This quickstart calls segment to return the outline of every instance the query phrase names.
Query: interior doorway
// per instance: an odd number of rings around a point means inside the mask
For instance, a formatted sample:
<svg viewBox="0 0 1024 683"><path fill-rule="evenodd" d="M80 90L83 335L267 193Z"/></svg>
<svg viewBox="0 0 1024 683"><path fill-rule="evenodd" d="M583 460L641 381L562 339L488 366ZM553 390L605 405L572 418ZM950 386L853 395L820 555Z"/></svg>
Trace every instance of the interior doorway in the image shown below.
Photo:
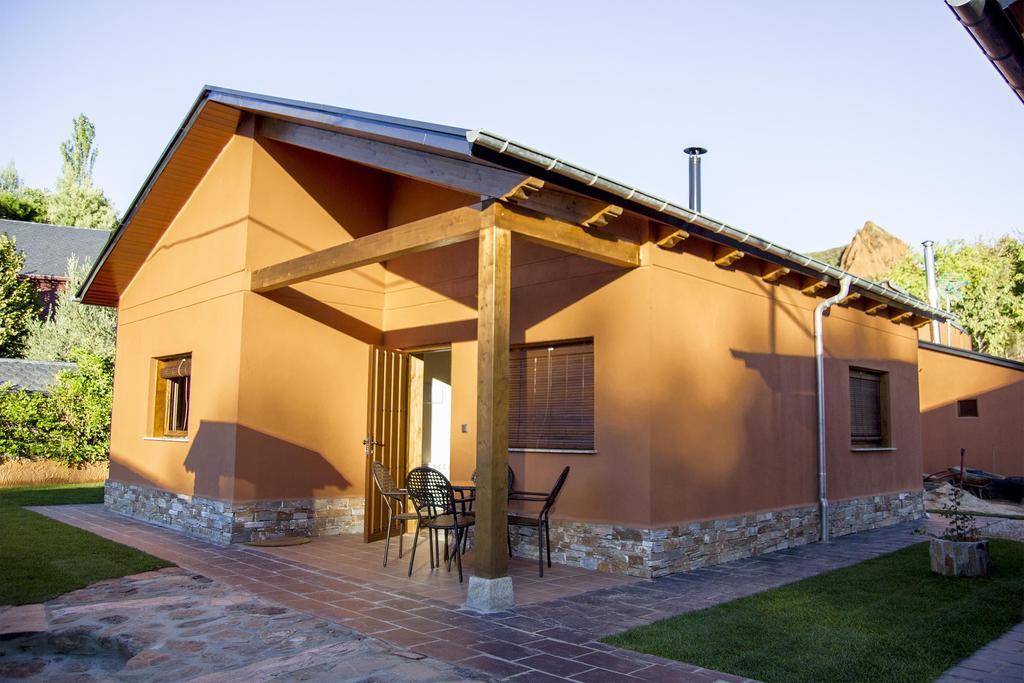
<svg viewBox="0 0 1024 683"><path fill-rule="evenodd" d="M410 456L410 466L421 464L431 467L443 473L446 477L451 478L451 449L452 399L451 348L443 348L411 353L410 378L410 432L409 436Z"/></svg>

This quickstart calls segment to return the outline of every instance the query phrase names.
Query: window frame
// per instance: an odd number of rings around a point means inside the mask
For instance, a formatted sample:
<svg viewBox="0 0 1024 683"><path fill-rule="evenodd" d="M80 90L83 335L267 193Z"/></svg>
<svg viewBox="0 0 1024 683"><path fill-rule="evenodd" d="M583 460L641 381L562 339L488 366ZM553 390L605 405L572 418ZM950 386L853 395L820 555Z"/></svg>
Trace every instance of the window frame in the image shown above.
<svg viewBox="0 0 1024 683"><path fill-rule="evenodd" d="M871 450L892 450L891 418L890 407L890 391L889 372L877 369L850 365L848 375L848 394L850 421L850 438L851 448L858 451ZM878 382L879 429L880 435L877 440L873 439L858 438L854 433L855 422L854 417L854 379L862 379Z"/></svg>
<svg viewBox="0 0 1024 683"><path fill-rule="evenodd" d="M509 371L509 401L508 448L509 452L524 453L589 454L596 454L596 362L596 346L592 337L544 342L516 344L510 346ZM591 398L589 421L590 425L589 444L584 448L573 448L546 441L541 445L522 445L522 440L517 444L514 438L514 423L512 417L515 407L513 403L513 384L516 380L516 375L513 371L516 354L524 351L563 348L589 346L589 377Z"/></svg>
<svg viewBox="0 0 1024 683"><path fill-rule="evenodd" d="M980 417L980 408L978 398L969 398L967 399L957 399L956 404L957 418L968 419L976 419ZM968 405L973 405L973 414L965 414L963 408Z"/></svg>
<svg viewBox="0 0 1024 683"><path fill-rule="evenodd" d="M154 370L153 374L154 382L152 423L151 436L158 439L185 439L188 435L191 401L191 372L192 354L190 352L155 358L153 364ZM183 362L187 363L186 374L170 377L161 376L169 371L173 372L175 365L180 367ZM171 404L175 397L180 397L176 406ZM176 424L171 425L172 419Z"/></svg>

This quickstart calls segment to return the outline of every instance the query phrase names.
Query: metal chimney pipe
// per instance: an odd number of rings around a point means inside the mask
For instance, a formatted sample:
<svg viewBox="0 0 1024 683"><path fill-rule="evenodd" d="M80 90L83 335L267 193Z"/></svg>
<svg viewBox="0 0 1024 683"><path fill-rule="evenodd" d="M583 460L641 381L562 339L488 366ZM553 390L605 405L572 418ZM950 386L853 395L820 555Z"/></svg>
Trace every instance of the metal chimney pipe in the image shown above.
<svg viewBox="0 0 1024 683"><path fill-rule="evenodd" d="M701 161L700 156L707 153L707 149L700 147L688 147L683 150L689 157L689 208L697 213L701 213Z"/></svg>
<svg viewBox="0 0 1024 683"><path fill-rule="evenodd" d="M938 307L938 295L934 248L934 242L931 240L927 240L922 243L925 268L928 301L931 306ZM941 343L939 331L939 322L933 319L930 324L931 334L930 341L934 343Z"/></svg>

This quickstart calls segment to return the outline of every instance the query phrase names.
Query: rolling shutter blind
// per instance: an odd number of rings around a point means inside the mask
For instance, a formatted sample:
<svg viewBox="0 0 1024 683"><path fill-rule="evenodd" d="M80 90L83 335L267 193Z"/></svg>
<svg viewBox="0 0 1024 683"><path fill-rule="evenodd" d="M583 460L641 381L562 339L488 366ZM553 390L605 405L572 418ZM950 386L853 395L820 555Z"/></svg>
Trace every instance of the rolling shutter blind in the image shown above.
<svg viewBox="0 0 1024 683"><path fill-rule="evenodd" d="M882 390L883 376L879 373L850 369L850 378L851 440L856 444L881 445L884 439L882 421Z"/></svg>
<svg viewBox="0 0 1024 683"><path fill-rule="evenodd" d="M594 446L594 395L593 342L513 349L510 354L509 448L525 449L593 450Z"/></svg>

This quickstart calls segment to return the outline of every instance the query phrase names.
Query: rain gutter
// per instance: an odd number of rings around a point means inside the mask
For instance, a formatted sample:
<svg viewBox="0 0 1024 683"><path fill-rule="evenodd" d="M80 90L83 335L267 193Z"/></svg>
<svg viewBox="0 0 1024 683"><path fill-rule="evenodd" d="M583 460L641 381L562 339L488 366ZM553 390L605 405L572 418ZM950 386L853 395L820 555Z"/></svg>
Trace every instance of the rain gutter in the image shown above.
<svg viewBox="0 0 1024 683"><path fill-rule="evenodd" d="M517 161L548 174L553 174L570 180L583 191L590 190L615 197L623 201L703 229L713 240L717 234L723 241L756 254L768 255L773 262L779 261L819 276L824 280L836 285L845 277L850 278L851 286L874 297L900 306L924 318L948 321L954 319L950 313L929 305L917 299L856 276L816 259L786 248L707 216L638 189L485 130L474 130L467 133L467 139L473 146L473 154L479 156L478 149L489 151L482 158L502 157Z"/></svg>

